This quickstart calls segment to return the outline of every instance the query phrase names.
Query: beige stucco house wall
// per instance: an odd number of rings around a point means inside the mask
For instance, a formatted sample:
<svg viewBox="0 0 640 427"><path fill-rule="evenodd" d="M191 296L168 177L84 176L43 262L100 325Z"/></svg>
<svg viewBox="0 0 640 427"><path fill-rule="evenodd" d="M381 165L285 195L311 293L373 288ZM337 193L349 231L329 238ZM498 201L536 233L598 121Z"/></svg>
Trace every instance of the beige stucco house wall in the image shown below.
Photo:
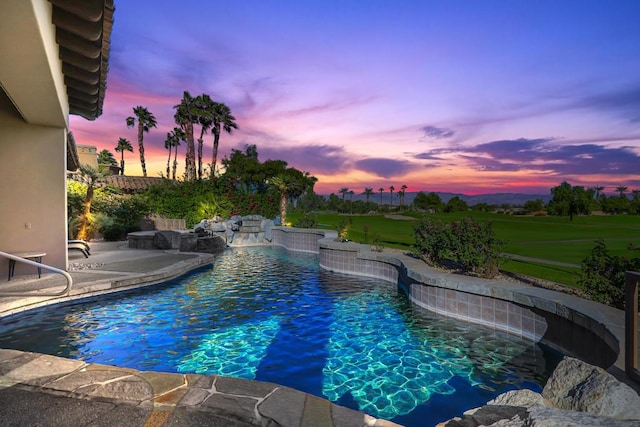
<svg viewBox="0 0 640 427"><path fill-rule="evenodd" d="M113 0L87 0L83 2L59 0L1 0L0 9L0 252L44 251L48 254L43 259L43 263L62 269L67 269L67 220L66 197L67 141L69 127L68 114L79 114L91 120L99 116L102 111L106 74L105 58L97 57L99 79L96 91L83 81L85 75L83 53L73 51L85 49L83 42L95 45L103 55L108 53L108 42L113 11ZM108 25L107 40L102 40L103 10L107 10ZM8 260L0 256L0 281L7 275ZM32 272L33 267L18 263L16 273ZM95 34L97 25L101 28L99 37L88 35L87 28ZM67 58L77 62L77 66L68 64Z"/></svg>
<svg viewBox="0 0 640 427"><path fill-rule="evenodd" d="M97 169L98 168L97 151L97 146L82 145L78 144L77 149L78 157L80 164L85 164Z"/></svg>

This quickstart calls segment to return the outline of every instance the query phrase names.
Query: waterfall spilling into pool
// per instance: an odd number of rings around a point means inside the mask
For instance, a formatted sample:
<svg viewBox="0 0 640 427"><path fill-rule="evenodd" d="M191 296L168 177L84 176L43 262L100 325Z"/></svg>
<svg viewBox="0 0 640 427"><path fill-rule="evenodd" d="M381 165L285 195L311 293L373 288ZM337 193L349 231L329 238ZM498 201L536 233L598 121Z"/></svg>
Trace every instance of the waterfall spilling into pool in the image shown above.
<svg viewBox="0 0 640 427"><path fill-rule="evenodd" d="M4 319L0 329L0 347L44 353L140 370L226 375L277 383L316 395L340 404L409 426L432 425L455 416L508 390L522 388L540 390L561 356L536 343L473 325L444 318L412 305L397 285L382 281L328 272L319 268L317 255L291 252L271 247L228 249L215 257L214 264L159 286L34 310Z"/></svg>

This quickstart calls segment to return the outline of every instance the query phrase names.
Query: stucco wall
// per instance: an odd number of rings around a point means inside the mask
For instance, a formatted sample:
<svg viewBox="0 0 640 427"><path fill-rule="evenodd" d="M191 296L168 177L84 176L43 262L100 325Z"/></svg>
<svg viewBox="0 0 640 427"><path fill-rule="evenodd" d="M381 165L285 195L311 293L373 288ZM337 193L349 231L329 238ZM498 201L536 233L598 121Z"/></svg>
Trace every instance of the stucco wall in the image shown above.
<svg viewBox="0 0 640 427"><path fill-rule="evenodd" d="M66 209L66 177L65 130L61 128L31 125L16 117L9 111L0 108L0 156L2 160L0 170L0 250L5 252L42 251L48 253L42 262L58 268L66 269L67 252L66 245L67 234ZM18 264L16 268L16 274L32 273L35 267ZM0 259L0 280L6 276L8 263L7 259Z"/></svg>

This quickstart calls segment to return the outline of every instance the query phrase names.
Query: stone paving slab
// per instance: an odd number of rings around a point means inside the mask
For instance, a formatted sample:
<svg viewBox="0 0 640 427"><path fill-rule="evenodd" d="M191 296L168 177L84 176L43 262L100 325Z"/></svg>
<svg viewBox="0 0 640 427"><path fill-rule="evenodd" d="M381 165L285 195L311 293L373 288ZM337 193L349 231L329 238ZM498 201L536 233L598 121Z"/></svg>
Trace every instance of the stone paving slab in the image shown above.
<svg viewBox="0 0 640 427"><path fill-rule="evenodd" d="M73 426L78 425L113 426L235 426L264 425L300 427L304 426L375 427L398 425L371 417L357 411L337 406L323 399L289 388L274 384L227 377L148 372L98 365L52 356L0 349L0 412L2 416L2 426L11 425Z"/></svg>

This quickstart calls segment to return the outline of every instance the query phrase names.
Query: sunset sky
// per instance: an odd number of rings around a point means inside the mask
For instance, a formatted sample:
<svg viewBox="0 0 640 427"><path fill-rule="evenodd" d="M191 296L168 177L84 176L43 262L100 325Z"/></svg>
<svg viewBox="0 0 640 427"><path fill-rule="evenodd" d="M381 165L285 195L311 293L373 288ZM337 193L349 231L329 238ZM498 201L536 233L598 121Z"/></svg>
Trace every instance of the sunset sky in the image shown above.
<svg viewBox="0 0 640 427"><path fill-rule="evenodd" d="M640 190L640 1L542 0L415 1L411 0L342 0L170 1L116 0L115 21L111 40L110 69L103 115L93 123L72 115L70 127L79 143L113 151L119 137L126 137L134 145L135 153L125 153L127 175L142 175L135 131L124 124L136 105L146 106L156 117L159 125L144 136L149 176L158 176L166 167L168 151L163 147L167 132L175 126L173 115L185 89L194 96L205 93L230 107L240 129L221 138L219 160L233 149L256 143L261 161L278 158L319 178L315 191L325 195L345 187L358 193L370 188L408 185L407 191L441 191L471 194L506 192L548 194L550 188L565 180L574 185L615 187L621 185ZM210 162L212 136L205 136L205 159ZM179 151L179 174L184 173L184 145Z"/></svg>

